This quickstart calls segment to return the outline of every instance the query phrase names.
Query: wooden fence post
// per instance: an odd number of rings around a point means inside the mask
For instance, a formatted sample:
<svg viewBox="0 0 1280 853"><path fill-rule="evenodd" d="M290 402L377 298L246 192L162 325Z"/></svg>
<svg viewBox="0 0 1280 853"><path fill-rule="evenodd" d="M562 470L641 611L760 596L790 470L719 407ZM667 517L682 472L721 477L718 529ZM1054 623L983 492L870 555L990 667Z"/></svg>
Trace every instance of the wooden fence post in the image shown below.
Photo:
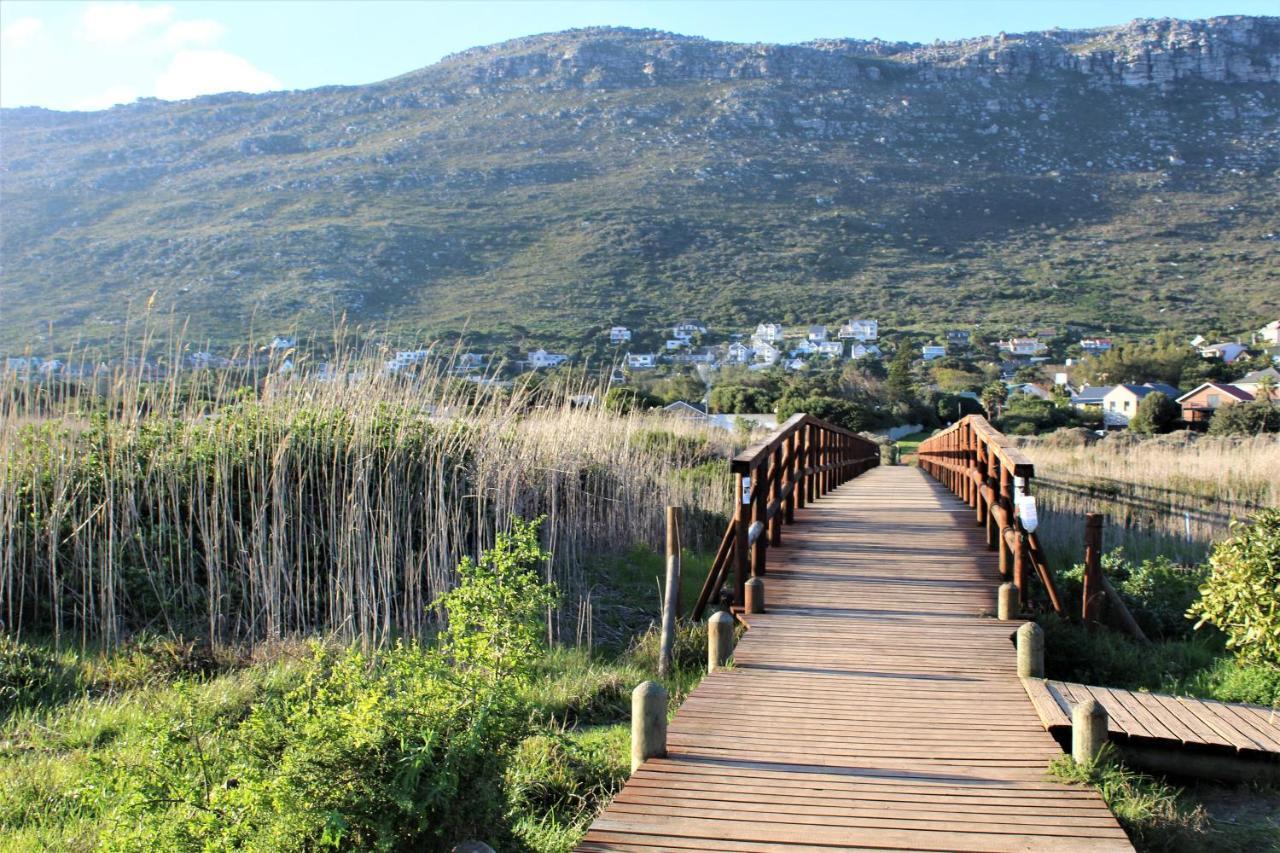
<svg viewBox="0 0 1280 853"><path fill-rule="evenodd" d="M681 562L680 507L669 505L666 509L667 534L666 539L666 580L660 640L659 675L664 677L670 674L676 633L676 618L679 611L679 604L681 580Z"/></svg>
<svg viewBox="0 0 1280 853"><path fill-rule="evenodd" d="M1104 589L1101 574L1102 532L1103 516L1097 513L1087 513L1085 525L1085 568L1083 584L1082 617L1086 623L1096 622L1100 619L1104 600Z"/></svg>
<svg viewBox="0 0 1280 853"><path fill-rule="evenodd" d="M783 485L783 447L780 443L774 450L770 464L771 479L770 483L769 498L766 505L778 502L779 508L772 519L767 522L768 526L771 546L782 545L782 530L784 515L781 500Z"/></svg>
<svg viewBox="0 0 1280 853"><path fill-rule="evenodd" d="M637 686L632 693L632 721L631 772L635 772L648 758L665 756L667 752L667 718L668 692L655 681L646 681Z"/></svg>
<svg viewBox="0 0 1280 853"><path fill-rule="evenodd" d="M807 425L802 425L796 432L796 448L795 452L796 472L795 505L802 510L806 506L807 498L807 486L808 478L805 472L808 463L809 433Z"/></svg>
<svg viewBox="0 0 1280 853"><path fill-rule="evenodd" d="M791 490L783 500L782 514L784 522L789 525L794 523L794 512L797 496L796 459L798 446L797 433L792 433L784 443L786 463L785 467L787 483L791 486ZM780 467L780 476L783 469Z"/></svg>
<svg viewBox="0 0 1280 853"><path fill-rule="evenodd" d="M767 457L760 459L753 473L752 524L760 523L761 529L752 546L751 563L751 577L764 576L766 569L766 553L769 544L767 510L770 491L769 487L770 467Z"/></svg>
<svg viewBox="0 0 1280 853"><path fill-rule="evenodd" d="M742 606L745 600L745 585L749 571L749 554L750 496L749 492L750 482L749 476L744 487L744 477L740 472L736 478L735 530L734 555L734 605Z"/></svg>

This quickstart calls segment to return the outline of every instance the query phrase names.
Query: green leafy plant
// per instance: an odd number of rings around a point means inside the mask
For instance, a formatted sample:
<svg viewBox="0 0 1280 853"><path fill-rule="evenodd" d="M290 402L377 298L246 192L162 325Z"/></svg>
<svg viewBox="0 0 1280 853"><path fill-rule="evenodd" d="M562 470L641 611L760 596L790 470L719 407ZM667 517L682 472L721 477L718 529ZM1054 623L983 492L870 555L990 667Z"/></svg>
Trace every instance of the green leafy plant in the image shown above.
<svg viewBox="0 0 1280 853"><path fill-rule="evenodd" d="M1243 659L1280 666L1280 509L1265 509L1246 523L1232 522L1232 537L1216 545L1210 556L1211 573L1206 583L1200 587L1200 598L1189 608L1188 615L1198 619L1197 628L1207 624L1214 625L1227 636L1227 644Z"/></svg>

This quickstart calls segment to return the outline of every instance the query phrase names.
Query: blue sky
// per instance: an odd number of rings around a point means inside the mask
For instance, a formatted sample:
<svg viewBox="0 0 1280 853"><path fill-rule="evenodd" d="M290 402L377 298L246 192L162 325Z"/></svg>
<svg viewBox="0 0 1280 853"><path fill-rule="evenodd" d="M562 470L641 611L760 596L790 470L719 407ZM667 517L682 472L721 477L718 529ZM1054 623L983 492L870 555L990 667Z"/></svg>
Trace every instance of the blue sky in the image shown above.
<svg viewBox="0 0 1280 853"><path fill-rule="evenodd" d="M60 109L98 109L148 95L172 100L226 90L259 91L378 81L427 65L450 53L523 35L591 25L649 27L731 41L794 43L821 37L852 37L925 42L1005 32L1109 25L1140 17L1196 18L1228 14L1277 14L1277 0L1003 0L997 3L962 0L792 0L788 2L669 0L662 2L487 2L460 2L265 0L171 0L167 2L97 2L0 0L0 106L37 105Z"/></svg>

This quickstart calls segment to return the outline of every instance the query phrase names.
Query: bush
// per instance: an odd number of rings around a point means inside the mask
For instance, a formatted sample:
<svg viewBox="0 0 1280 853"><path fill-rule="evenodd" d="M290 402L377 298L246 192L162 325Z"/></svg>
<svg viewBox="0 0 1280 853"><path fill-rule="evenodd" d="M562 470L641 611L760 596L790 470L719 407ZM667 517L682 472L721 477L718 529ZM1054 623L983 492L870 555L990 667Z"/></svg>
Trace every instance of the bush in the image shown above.
<svg viewBox="0 0 1280 853"><path fill-rule="evenodd" d="M1253 435L1280 432L1280 407L1266 399L1247 403L1240 403L1224 406L1216 410L1210 422L1208 431L1210 435Z"/></svg>
<svg viewBox="0 0 1280 853"><path fill-rule="evenodd" d="M1116 548L1101 557L1102 570L1144 631L1154 638L1181 638L1191 635L1194 626L1187 616L1187 610L1197 598L1199 588L1208 576L1207 566L1181 566L1163 555L1139 562L1130 561L1122 548ZM1064 594L1078 600L1081 593L1084 565L1076 564L1063 574Z"/></svg>
<svg viewBox="0 0 1280 853"><path fill-rule="evenodd" d="M852 401L843 399L823 396L800 397L787 395L780 399L777 404L777 415L780 423L798 413L806 413L855 432L871 428L875 421L874 413Z"/></svg>
<svg viewBox="0 0 1280 853"><path fill-rule="evenodd" d="M0 636L0 722L18 710L63 701L81 687L77 671L65 665L56 654L44 648L19 642L6 636Z"/></svg>
<svg viewBox="0 0 1280 853"><path fill-rule="evenodd" d="M1129 429L1136 433L1147 434L1165 433L1173 429L1180 417L1180 406L1162 392L1156 391L1145 396L1139 403L1134 417L1129 424Z"/></svg>
<svg viewBox="0 0 1280 853"><path fill-rule="evenodd" d="M1200 598L1188 609L1188 615L1198 619L1197 628L1207 624L1214 625L1226 634L1228 644L1243 660L1280 667L1280 509L1267 509L1260 512L1248 523L1232 522L1232 537L1216 545L1210 556L1211 573L1206 583L1200 587Z"/></svg>

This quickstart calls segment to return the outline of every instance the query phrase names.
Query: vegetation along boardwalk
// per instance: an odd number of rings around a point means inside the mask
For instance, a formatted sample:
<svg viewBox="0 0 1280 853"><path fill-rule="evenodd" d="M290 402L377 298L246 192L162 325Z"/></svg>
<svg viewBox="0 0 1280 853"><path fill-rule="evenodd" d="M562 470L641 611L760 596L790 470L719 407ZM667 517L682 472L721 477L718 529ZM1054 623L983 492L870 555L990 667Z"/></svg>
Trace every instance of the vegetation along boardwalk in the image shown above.
<svg viewBox="0 0 1280 853"><path fill-rule="evenodd" d="M1125 834L1096 791L1051 781L1046 768L1062 751L1043 726L1017 675L1012 634L1019 623L991 619L999 573L972 511L917 467L876 467L795 512L784 541L768 549L766 613L744 615L750 627L737 647L732 668L711 673L682 705L670 726L667 757L645 761L587 834L579 850L792 850L796 849L1059 850L1131 849Z"/></svg>

